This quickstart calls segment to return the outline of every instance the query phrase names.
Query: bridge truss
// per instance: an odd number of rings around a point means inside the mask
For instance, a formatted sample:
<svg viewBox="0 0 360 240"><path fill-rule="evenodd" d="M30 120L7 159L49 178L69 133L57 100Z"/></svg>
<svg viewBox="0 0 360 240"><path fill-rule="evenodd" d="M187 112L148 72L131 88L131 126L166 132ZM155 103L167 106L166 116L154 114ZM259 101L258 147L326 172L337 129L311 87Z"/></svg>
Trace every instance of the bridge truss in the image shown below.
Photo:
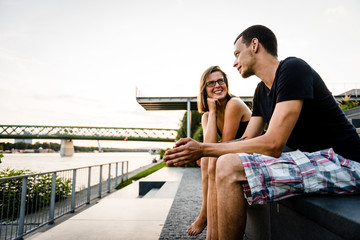
<svg viewBox="0 0 360 240"><path fill-rule="evenodd" d="M93 140L109 140L132 141L151 141L170 142L174 142L177 135L177 129L162 129L140 128L123 128L101 127L56 126L11 125L0 125L0 138L13 139L70 139Z"/></svg>

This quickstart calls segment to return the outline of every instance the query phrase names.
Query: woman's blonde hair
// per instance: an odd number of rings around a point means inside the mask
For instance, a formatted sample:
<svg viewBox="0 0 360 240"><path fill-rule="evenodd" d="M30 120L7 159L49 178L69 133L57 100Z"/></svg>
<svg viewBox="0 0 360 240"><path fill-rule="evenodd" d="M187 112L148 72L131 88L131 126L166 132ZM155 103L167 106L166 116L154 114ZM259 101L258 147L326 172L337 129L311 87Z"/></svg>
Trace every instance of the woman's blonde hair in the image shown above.
<svg viewBox="0 0 360 240"><path fill-rule="evenodd" d="M202 113L209 111L207 101L206 85L206 81L210 74L216 72L221 72L223 76L227 89L226 97L227 101L234 95L230 94L229 89L227 75L221 70L219 66L212 66L205 70L200 79L200 90L197 99L197 104L198 110L201 114Z"/></svg>

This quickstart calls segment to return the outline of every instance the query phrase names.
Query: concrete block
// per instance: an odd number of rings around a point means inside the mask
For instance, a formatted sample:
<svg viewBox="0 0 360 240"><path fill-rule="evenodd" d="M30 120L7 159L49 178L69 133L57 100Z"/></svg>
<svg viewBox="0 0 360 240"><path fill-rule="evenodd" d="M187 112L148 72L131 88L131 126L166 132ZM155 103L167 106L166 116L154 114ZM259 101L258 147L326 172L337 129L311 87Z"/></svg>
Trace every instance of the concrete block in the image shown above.
<svg viewBox="0 0 360 240"><path fill-rule="evenodd" d="M139 196L141 197L147 194L150 190L154 188L158 188L158 189L162 187L163 186L165 182L163 181L154 181L148 182L140 181L139 184Z"/></svg>

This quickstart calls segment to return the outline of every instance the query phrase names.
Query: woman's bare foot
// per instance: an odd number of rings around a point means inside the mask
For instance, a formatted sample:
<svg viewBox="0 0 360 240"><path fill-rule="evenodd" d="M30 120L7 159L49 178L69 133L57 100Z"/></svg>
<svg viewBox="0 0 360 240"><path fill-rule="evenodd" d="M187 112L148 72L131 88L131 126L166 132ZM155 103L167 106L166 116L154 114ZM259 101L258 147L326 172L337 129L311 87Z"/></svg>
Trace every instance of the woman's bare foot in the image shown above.
<svg viewBox="0 0 360 240"><path fill-rule="evenodd" d="M199 234L203 231L207 224L206 218L204 219L199 216L191 225L187 230L187 234L190 236L195 236Z"/></svg>

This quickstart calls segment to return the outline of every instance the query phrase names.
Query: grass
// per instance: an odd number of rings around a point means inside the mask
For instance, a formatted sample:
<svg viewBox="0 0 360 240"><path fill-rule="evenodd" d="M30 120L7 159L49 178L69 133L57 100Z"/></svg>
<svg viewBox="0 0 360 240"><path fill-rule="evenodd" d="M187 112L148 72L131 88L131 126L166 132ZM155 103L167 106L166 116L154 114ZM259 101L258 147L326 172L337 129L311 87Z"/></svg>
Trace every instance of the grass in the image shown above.
<svg viewBox="0 0 360 240"><path fill-rule="evenodd" d="M120 189L125 187L130 184L134 181L136 181L151 174L164 167L166 164L165 162L161 161L161 163L155 165L141 172L126 180L120 183L116 188L116 189Z"/></svg>

